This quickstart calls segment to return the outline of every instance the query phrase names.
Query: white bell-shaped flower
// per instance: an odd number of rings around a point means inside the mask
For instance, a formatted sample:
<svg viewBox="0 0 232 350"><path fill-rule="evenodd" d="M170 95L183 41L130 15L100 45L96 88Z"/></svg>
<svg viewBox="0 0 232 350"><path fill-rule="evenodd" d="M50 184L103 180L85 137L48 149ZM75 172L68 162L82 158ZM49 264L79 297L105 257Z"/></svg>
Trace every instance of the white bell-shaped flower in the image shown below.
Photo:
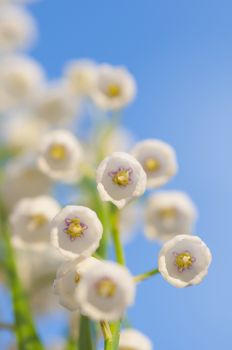
<svg viewBox="0 0 232 350"><path fill-rule="evenodd" d="M40 90L42 85L44 82L44 72L41 66L36 61L31 58L25 56L21 56L17 55L4 58L0 62L0 109L5 110L9 108L13 108L17 107L22 104L29 104L36 93Z"/></svg>
<svg viewBox="0 0 232 350"><path fill-rule="evenodd" d="M33 198L25 198L20 200L16 205L13 211L10 216L10 220L11 228L12 233L19 242L28 243L28 244L35 243L39 245L50 242L50 222L60 210L58 202L51 197L47 196L41 196Z"/></svg>
<svg viewBox="0 0 232 350"><path fill-rule="evenodd" d="M15 51L24 49L30 45L35 37L37 32L36 25L32 17L29 12L22 8L17 6L8 5L6 6L2 6L0 12L0 54L7 54L11 53Z"/></svg>
<svg viewBox="0 0 232 350"><path fill-rule="evenodd" d="M103 64L98 67L97 82L95 88L92 95L93 102L97 105L96 106L104 110L119 110L125 107L133 101L135 97L137 88L136 87L136 83L133 77L126 68L122 67L118 67L112 66L108 64Z"/></svg>
<svg viewBox="0 0 232 350"><path fill-rule="evenodd" d="M100 264L100 261L92 257L84 258L85 257L80 257L70 262L70 261L65 263L58 269L55 281L54 282L54 293L58 296L59 302L62 306L70 310L70 311L74 311L79 309L79 305L78 301L76 297L76 291L78 287L80 280L86 271L90 268L98 268L98 264Z"/></svg>
<svg viewBox="0 0 232 350"><path fill-rule="evenodd" d="M97 67L95 62L88 60L82 59L84 60L77 60L69 62L65 68L65 72L64 75L68 85L72 93L76 96L81 96L85 95L87 96L91 94L96 84L97 74Z"/></svg>
<svg viewBox="0 0 232 350"><path fill-rule="evenodd" d="M103 229L102 225L95 212L90 209L86 207L80 206L71 206L71 205L63 208L53 220L51 224L51 236L52 244L65 256L70 259L74 259L80 255L89 256L97 250L99 243L102 237Z"/></svg>
<svg viewBox="0 0 232 350"><path fill-rule="evenodd" d="M46 174L55 180L60 180L66 182L73 182L77 181L80 177L81 173L81 164L83 156L82 148L80 144L74 135L70 132L66 130L61 129L47 133L41 140L39 148L38 163L39 168Z"/></svg>
<svg viewBox="0 0 232 350"><path fill-rule="evenodd" d="M34 155L27 155L25 156L18 157L9 162L5 168L5 172L3 180L1 186L1 192L3 196L4 201L7 207L15 206L16 203L19 199L27 197L33 197L49 193L51 189L51 180L43 173L39 170L36 164Z"/></svg>
<svg viewBox="0 0 232 350"><path fill-rule="evenodd" d="M97 187L102 200L105 201L110 201L114 204L119 208L122 208L129 201L133 198L140 196L143 194L146 188L146 175L141 165L134 157L127 153L123 152L116 152L111 155L105 158L100 164L97 170Z"/></svg>
<svg viewBox="0 0 232 350"><path fill-rule="evenodd" d="M196 285L200 283L207 274L212 259L210 250L206 245L200 238L196 236L182 235L178 235L169 241L165 243L160 252L158 262L159 270L163 277L167 281L174 286L180 288L192 285Z"/></svg>
<svg viewBox="0 0 232 350"><path fill-rule="evenodd" d="M61 82L57 82L50 85L43 89L35 98L33 109L35 116L41 119L45 122L49 124L56 125L64 124L70 121L76 114L78 110L78 106L77 99L72 96L69 90L65 84Z"/></svg>
<svg viewBox="0 0 232 350"><path fill-rule="evenodd" d="M101 261L101 268L97 269L88 269L81 279L77 290L76 291L76 297L79 303L81 313L92 319L97 320L115 321L121 318L128 307L134 302L135 294L135 284L129 271L124 267L116 263Z"/></svg>
<svg viewBox="0 0 232 350"><path fill-rule="evenodd" d="M140 162L143 168L147 175L147 188L157 188L163 185L169 181L171 177L172 177L177 173L178 167L175 152L172 147L168 144L162 141L153 139L150 139L143 141L136 144L132 151L132 153L136 159Z"/></svg>
<svg viewBox="0 0 232 350"><path fill-rule="evenodd" d="M194 225L196 220L197 214L196 208L194 204L188 195L183 192L179 191L175 191L164 191L153 194L149 199L147 207L146 205L145 222L145 233L148 238L154 240L166 241L170 239L174 236L181 234L189 234L193 233Z"/></svg>
<svg viewBox="0 0 232 350"><path fill-rule="evenodd" d="M121 331L119 341L119 350L152 350L153 348L151 341L149 338L139 331L135 329L129 329L129 328Z"/></svg>

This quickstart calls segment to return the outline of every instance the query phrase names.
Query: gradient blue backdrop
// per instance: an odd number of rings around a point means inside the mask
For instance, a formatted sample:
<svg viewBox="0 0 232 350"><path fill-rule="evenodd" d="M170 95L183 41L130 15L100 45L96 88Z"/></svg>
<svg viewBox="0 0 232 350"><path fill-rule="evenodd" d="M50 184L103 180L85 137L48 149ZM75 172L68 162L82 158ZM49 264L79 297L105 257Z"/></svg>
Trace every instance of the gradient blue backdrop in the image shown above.
<svg viewBox="0 0 232 350"><path fill-rule="evenodd" d="M31 53L45 66L50 78L60 77L65 61L75 58L89 57L101 62L126 65L137 79L139 91L137 101L125 112L124 125L133 130L138 139L150 137L160 138L172 144L177 151L180 168L180 172L168 187L186 190L192 197L198 206L200 214L196 232L207 242L213 253L214 260L208 277L200 286L181 290L176 289L166 283L160 276L146 282L139 287L136 304L130 313L134 325L152 338L155 350L180 349L232 349L232 313L231 304L232 292L231 269L232 264L231 199L231 179L232 167L231 163L232 103L232 4L231 0L96 0L44 0L30 7L39 24L40 30L39 44ZM141 237L126 249L128 263L135 274L157 265L158 246L149 243ZM54 331L54 321L46 324L48 334Z"/></svg>

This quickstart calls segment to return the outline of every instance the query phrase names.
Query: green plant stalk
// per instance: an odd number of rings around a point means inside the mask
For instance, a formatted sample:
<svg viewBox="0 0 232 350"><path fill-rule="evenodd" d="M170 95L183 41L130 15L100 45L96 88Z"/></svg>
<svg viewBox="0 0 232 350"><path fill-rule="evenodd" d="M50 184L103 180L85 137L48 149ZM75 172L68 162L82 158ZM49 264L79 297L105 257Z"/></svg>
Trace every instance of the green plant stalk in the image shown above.
<svg viewBox="0 0 232 350"><path fill-rule="evenodd" d="M112 236L114 247L116 259L117 262L122 265L126 265L126 264L123 247L121 241L120 236L119 223L120 217L120 213L119 209L114 206L113 208L112 206Z"/></svg>
<svg viewBox="0 0 232 350"><path fill-rule="evenodd" d="M82 350L94 350L95 347L94 347L92 339L91 328L91 322L87 317L83 316L81 316L80 321L80 333L78 345L78 349Z"/></svg>
<svg viewBox="0 0 232 350"><path fill-rule="evenodd" d="M148 279L153 276L159 274L159 270L157 269L153 269L153 270L146 272L142 274L138 275L134 277L134 280L136 283L141 282L147 279Z"/></svg>
<svg viewBox="0 0 232 350"><path fill-rule="evenodd" d="M17 340L18 346L18 350L45 350L36 332L36 330L27 300L25 294L18 276L16 266L13 248L12 248L10 236L7 225L6 214L2 205L1 204L0 219L0 226L2 239L4 243L5 253L5 268L6 270L12 297L13 308L15 320L15 332Z"/></svg>

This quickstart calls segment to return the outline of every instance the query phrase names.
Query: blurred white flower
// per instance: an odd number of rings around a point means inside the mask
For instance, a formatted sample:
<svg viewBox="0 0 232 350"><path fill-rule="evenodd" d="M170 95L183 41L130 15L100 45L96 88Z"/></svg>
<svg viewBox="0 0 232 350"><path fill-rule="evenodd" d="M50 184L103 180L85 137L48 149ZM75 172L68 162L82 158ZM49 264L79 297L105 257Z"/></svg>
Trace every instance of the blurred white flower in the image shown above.
<svg viewBox="0 0 232 350"><path fill-rule="evenodd" d="M140 196L144 193L146 186L146 175L142 167L138 161L132 156L124 152L115 152L110 156L106 158L102 161L98 167L97 172L97 187L102 200L105 201L110 201L115 204L118 208L122 208L129 201L133 198Z"/></svg>
<svg viewBox="0 0 232 350"><path fill-rule="evenodd" d="M64 75L70 88L70 89L75 96L88 95L90 95L96 84L96 80L97 68L96 63L90 60L75 60L77 61L72 61L68 63L65 69Z"/></svg>
<svg viewBox="0 0 232 350"><path fill-rule="evenodd" d="M11 231L18 243L29 244L33 243L43 247L45 242L46 243L50 242L50 224L51 220L55 217L60 210L60 206L56 200L51 197L47 196L40 196L33 198L24 198L19 201L16 205L10 216Z"/></svg>
<svg viewBox="0 0 232 350"><path fill-rule="evenodd" d="M70 261L65 263L58 269L55 281L54 282L54 293L58 296L60 304L71 311L75 311L79 309L79 304L76 298L76 291L78 287L80 280L89 268L94 268L94 269L98 268L98 264L100 264L100 261L92 257L85 258L80 257L70 262Z"/></svg>
<svg viewBox="0 0 232 350"><path fill-rule="evenodd" d="M59 124L64 124L70 121L77 114L78 110L78 103L77 99L72 96L64 83L59 82L49 85L40 92L42 93L35 95L35 100L33 104L33 109L35 116L36 116L49 124L55 125Z"/></svg>
<svg viewBox="0 0 232 350"><path fill-rule="evenodd" d="M9 5L5 6L2 6L0 10L0 54L8 54L13 52L13 51L25 49L27 47L32 43L35 38L37 33L36 26L33 18L30 13L21 7Z"/></svg>
<svg viewBox="0 0 232 350"><path fill-rule="evenodd" d="M53 220L51 224L51 240L53 245L66 257L70 259L73 259L79 256L79 255L88 256L95 252L98 247L102 236L103 230L102 225L95 212L90 209L86 207L80 206L72 206L70 205L63 208Z"/></svg>
<svg viewBox="0 0 232 350"><path fill-rule="evenodd" d="M10 117L6 120L4 120L4 124L2 126L2 135L5 145L10 149L16 152L28 151L35 150L42 135L46 132L47 126L40 119L36 118L28 113L22 112L16 112L8 116Z"/></svg>
<svg viewBox="0 0 232 350"><path fill-rule="evenodd" d="M123 244L126 244L130 242L135 236L138 232L139 224L141 217L141 209L138 203L134 203L132 202L127 205L123 208L122 208L120 212L119 229L121 239Z"/></svg>
<svg viewBox="0 0 232 350"><path fill-rule="evenodd" d="M81 165L83 157L83 151L81 145L73 134L67 130L59 129L48 133L42 138L39 146L38 165L41 170L42 171L53 179L62 181L67 182L76 182L80 178L81 172Z"/></svg>
<svg viewBox="0 0 232 350"><path fill-rule="evenodd" d="M149 139L144 141L137 143L132 151L132 153L136 159L140 162L147 175L147 188L156 188L161 186L168 182L176 173L178 168L175 152L171 146L164 142L159 140Z"/></svg>
<svg viewBox="0 0 232 350"><path fill-rule="evenodd" d="M78 287L76 291L76 297L79 303L81 309L81 313L95 320L115 321L121 318L126 310L126 308L133 304L135 296L135 284L129 271L124 267L112 262L101 261L101 268L97 269L88 269L81 279Z"/></svg>
<svg viewBox="0 0 232 350"><path fill-rule="evenodd" d="M5 110L9 108L14 108L22 105L23 104L29 104L32 98L40 89L44 81L44 72L41 66L36 61L31 58L24 56L11 56L0 61L0 110Z"/></svg>
<svg viewBox="0 0 232 350"><path fill-rule="evenodd" d="M31 155L24 156L18 157L8 163L5 169L4 177L1 186L1 190L5 204L9 207L14 206L18 200L24 197L32 197L44 194L48 194L51 189L51 180L44 174L39 170L35 163L35 158Z"/></svg>
<svg viewBox="0 0 232 350"><path fill-rule="evenodd" d="M131 103L135 97L136 93L136 83L132 75L123 67L117 67L106 64L103 64L98 67L97 81L95 89L93 91L92 98L97 107L106 110L119 110Z"/></svg>
<svg viewBox="0 0 232 350"><path fill-rule="evenodd" d="M170 239L174 236L182 234L192 234L197 215L197 211L194 204L187 194L183 192L179 191L163 191L152 195L149 199L148 204L146 207L146 213L145 232L148 238L152 239L156 239L162 241L166 241Z"/></svg>
<svg viewBox="0 0 232 350"><path fill-rule="evenodd" d="M208 269L212 259L210 250L206 245L200 238L196 236L182 235L178 235L169 241L165 243L160 252L158 262L159 270L162 275L164 279L174 286L180 288L188 286L193 285L199 284L208 273Z"/></svg>
<svg viewBox="0 0 232 350"><path fill-rule="evenodd" d="M149 338L142 333L137 330L133 329L125 329L121 331L121 332L119 340L119 350L152 350L153 348L152 344Z"/></svg>

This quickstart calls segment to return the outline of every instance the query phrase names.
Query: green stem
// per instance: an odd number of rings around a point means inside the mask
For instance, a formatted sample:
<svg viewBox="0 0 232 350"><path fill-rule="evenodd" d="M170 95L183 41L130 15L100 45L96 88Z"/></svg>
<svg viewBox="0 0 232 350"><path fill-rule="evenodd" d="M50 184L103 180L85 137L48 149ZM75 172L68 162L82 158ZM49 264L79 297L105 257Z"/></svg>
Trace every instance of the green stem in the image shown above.
<svg viewBox="0 0 232 350"><path fill-rule="evenodd" d="M101 321L100 324L104 338L104 350L112 350L112 335L110 327L108 323L109 322L103 321Z"/></svg>
<svg viewBox="0 0 232 350"><path fill-rule="evenodd" d="M112 235L115 252L117 262L122 265L126 265L126 264L123 247L121 242L120 235L119 227L120 213L119 208L118 210L115 206L112 210Z"/></svg>
<svg viewBox="0 0 232 350"><path fill-rule="evenodd" d="M10 236L8 229L7 222L7 215L4 209L3 204L0 207L0 228L5 250L5 266L12 296L13 308L15 319L15 332L17 339L18 346L18 350L45 350L36 332L36 330L30 310L27 301L25 294L18 276L13 248L12 248Z"/></svg>
<svg viewBox="0 0 232 350"><path fill-rule="evenodd" d="M159 270L158 269L154 269L152 270L147 272L136 276L134 277L134 281L137 282L137 283L147 279L159 273Z"/></svg>

